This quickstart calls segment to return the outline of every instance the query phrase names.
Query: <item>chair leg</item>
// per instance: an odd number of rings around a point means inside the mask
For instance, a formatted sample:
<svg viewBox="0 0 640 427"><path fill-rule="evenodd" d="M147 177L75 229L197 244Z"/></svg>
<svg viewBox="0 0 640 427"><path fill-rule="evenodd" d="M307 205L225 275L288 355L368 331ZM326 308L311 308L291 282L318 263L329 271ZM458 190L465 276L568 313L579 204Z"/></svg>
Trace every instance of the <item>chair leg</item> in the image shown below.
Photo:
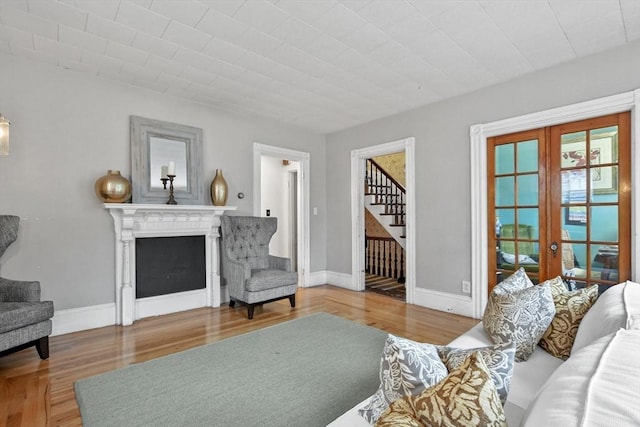
<svg viewBox="0 0 640 427"><path fill-rule="evenodd" d="M290 296L289 297L290 304L292 308L295 308L295 294Z"/></svg>
<svg viewBox="0 0 640 427"><path fill-rule="evenodd" d="M248 304L248 318L249 320L253 319L254 313L255 304Z"/></svg>
<svg viewBox="0 0 640 427"><path fill-rule="evenodd" d="M41 338L36 342L36 348L41 359L44 360L48 358L49 356L49 338L50 337L46 336Z"/></svg>
<svg viewBox="0 0 640 427"><path fill-rule="evenodd" d="M229 303L229 307L232 308L235 306L236 301L234 299L230 299Z"/></svg>

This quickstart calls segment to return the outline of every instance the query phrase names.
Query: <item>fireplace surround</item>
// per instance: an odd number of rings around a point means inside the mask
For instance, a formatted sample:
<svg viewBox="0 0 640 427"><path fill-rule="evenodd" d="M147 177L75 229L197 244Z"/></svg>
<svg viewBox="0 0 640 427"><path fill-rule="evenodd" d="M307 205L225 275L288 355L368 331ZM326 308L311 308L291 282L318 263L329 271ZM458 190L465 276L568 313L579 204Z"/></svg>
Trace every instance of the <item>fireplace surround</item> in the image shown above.
<svg viewBox="0 0 640 427"><path fill-rule="evenodd" d="M219 307L221 303L220 278L220 266L218 245L220 218L226 211L235 210L233 206L166 205L149 204L105 203L104 207L109 210L114 222L115 242L115 275L114 279L116 306L116 323L126 326L141 318L207 306ZM136 238L159 237L198 236L203 235L205 239L205 289L202 289L136 299Z"/></svg>

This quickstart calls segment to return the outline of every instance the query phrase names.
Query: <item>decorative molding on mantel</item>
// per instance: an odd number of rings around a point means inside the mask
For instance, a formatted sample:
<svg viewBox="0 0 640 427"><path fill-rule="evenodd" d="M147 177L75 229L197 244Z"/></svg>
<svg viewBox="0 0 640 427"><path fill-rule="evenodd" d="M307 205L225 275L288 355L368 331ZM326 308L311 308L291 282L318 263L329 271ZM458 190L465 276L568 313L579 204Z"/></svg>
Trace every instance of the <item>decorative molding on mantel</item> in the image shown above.
<svg viewBox="0 0 640 427"><path fill-rule="evenodd" d="M116 324L131 325L133 321L143 317L172 312L171 305L167 306L167 300L173 300L176 311L206 306L219 307L221 302L218 246L217 242L219 235L220 217L227 211L237 209L231 206L169 205L147 204L105 203L104 207L108 209L114 221L115 241L115 275L114 279L116 300ZM205 235L206 287L202 298L193 298L193 292L178 293L158 299L158 306L154 307L152 299L144 299L136 301L135 294L136 281L135 256L135 239L145 237L171 237ZM140 310L141 303L145 303L145 310Z"/></svg>

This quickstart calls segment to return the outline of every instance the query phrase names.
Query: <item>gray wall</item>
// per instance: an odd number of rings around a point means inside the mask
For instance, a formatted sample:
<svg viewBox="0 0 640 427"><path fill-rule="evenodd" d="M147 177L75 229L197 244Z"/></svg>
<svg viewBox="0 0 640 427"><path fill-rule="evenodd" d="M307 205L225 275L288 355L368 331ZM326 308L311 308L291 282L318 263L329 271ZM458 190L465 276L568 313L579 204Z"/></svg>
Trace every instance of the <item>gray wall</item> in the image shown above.
<svg viewBox="0 0 640 427"><path fill-rule="evenodd" d="M350 151L411 136L416 137L416 232L417 287L459 294L462 280L469 280L471 275L470 160L469 127L474 124L494 121L615 94L640 88L640 41L625 47L609 51L529 75L466 95L328 135L327 140L327 165L332 165L332 173L327 175L328 220L327 243L329 250L327 257L327 270L344 273L351 273L350 191Z"/></svg>
<svg viewBox="0 0 640 427"><path fill-rule="evenodd" d="M6 55L0 53L0 110L11 122L11 152L9 156L0 156L0 213L19 215L22 219L19 237L2 258L2 277L41 281L44 299L53 299L56 310L114 302L114 239L112 218L94 194L94 182L109 169L118 169L130 179L129 115L138 115L202 128L204 135L204 183L208 187L217 168L222 168L230 189L228 204L238 206L238 214L252 214L253 142L309 152L311 157L310 175L311 205L319 208L320 215L310 217L311 272L326 270L325 163L325 137L270 121L233 115L157 93ZM246 195L242 201L235 197L240 190Z"/></svg>

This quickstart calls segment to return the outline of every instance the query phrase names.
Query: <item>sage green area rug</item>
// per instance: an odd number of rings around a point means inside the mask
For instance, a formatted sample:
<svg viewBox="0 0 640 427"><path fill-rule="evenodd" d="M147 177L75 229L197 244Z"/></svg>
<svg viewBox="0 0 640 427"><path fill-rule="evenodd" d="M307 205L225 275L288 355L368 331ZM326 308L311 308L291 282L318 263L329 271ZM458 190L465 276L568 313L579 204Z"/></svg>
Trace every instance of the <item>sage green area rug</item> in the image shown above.
<svg viewBox="0 0 640 427"><path fill-rule="evenodd" d="M387 333L330 314L320 313L227 339L76 382L75 390L84 427L105 426L324 426L377 390L380 359Z"/></svg>

